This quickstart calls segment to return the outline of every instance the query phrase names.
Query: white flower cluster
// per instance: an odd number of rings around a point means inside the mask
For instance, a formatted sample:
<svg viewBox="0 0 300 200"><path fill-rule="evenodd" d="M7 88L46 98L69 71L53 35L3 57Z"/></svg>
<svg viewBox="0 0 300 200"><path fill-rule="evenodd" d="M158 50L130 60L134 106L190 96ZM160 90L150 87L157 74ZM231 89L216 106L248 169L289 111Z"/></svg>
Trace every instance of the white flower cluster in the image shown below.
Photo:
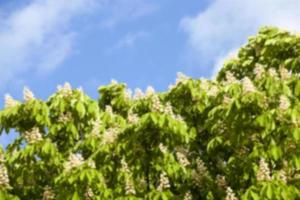
<svg viewBox="0 0 300 200"><path fill-rule="evenodd" d="M64 97L68 97L72 95L72 88L70 84L71 83L65 82L65 84L63 86L59 85L57 87L58 91L62 93Z"/></svg>
<svg viewBox="0 0 300 200"><path fill-rule="evenodd" d="M7 169L3 164L0 164L0 188L4 187L8 187L9 185L9 179Z"/></svg>
<svg viewBox="0 0 300 200"><path fill-rule="evenodd" d="M28 144L33 144L37 142L42 140L42 136L40 132L38 127L35 127L33 128L29 131L24 132L23 135L24 139L26 140Z"/></svg>
<svg viewBox="0 0 300 200"><path fill-rule="evenodd" d="M279 109L285 111L283 110L287 110L290 106L290 102L288 98L284 95L282 95L280 96L279 105Z"/></svg>
<svg viewBox="0 0 300 200"><path fill-rule="evenodd" d="M144 94L140 88L136 88L135 90L134 97L132 97L136 100L139 100L144 98L145 95Z"/></svg>
<svg viewBox="0 0 300 200"><path fill-rule="evenodd" d="M159 148L162 153L166 153L167 151L167 147L162 144L164 143L160 143L159 146Z"/></svg>
<svg viewBox="0 0 300 200"><path fill-rule="evenodd" d="M111 106L110 105L106 105L105 108L105 113L106 111L109 115L113 115L113 110Z"/></svg>
<svg viewBox="0 0 300 200"><path fill-rule="evenodd" d="M164 172L163 171L160 175L159 186L158 184L157 190L161 192L162 191L165 189L171 188L170 187L170 183L166 173Z"/></svg>
<svg viewBox="0 0 300 200"><path fill-rule="evenodd" d="M191 78L187 76L181 72L177 72L177 77L175 83L175 85L169 85L169 88L170 90L177 86L179 83L183 83L183 84L187 82L187 81Z"/></svg>
<svg viewBox="0 0 300 200"><path fill-rule="evenodd" d="M160 101L158 96L156 95L155 94L152 98L152 111L155 112L162 112L164 111L163 106Z"/></svg>
<svg viewBox="0 0 300 200"><path fill-rule="evenodd" d="M84 194L85 200L93 200L94 198L94 194L91 188L87 188Z"/></svg>
<svg viewBox="0 0 300 200"><path fill-rule="evenodd" d="M266 163L264 158L261 158L259 164L259 168L257 173L256 176L257 181L267 181L271 180L270 171L268 164Z"/></svg>
<svg viewBox="0 0 300 200"><path fill-rule="evenodd" d="M225 83L226 84L228 84L229 85L237 82L237 80L233 74L231 72L227 71L225 75L226 80Z"/></svg>
<svg viewBox="0 0 300 200"><path fill-rule="evenodd" d="M121 170L124 174L125 173L129 175L129 177L126 177L125 184L125 194L128 195L135 195L136 193L133 183L129 178L131 176L131 172L126 161L124 160L126 159L122 159L121 162L121 167L122 165Z"/></svg>
<svg viewBox="0 0 300 200"><path fill-rule="evenodd" d="M3 153L0 151L0 164L5 162L5 158Z"/></svg>
<svg viewBox="0 0 300 200"><path fill-rule="evenodd" d="M130 110L127 117L128 122L132 124L136 124L139 120L139 119L138 115L132 112L132 110Z"/></svg>
<svg viewBox="0 0 300 200"><path fill-rule="evenodd" d="M84 160L81 154L70 154L68 158L68 160L65 164L64 169L65 167L65 171L69 171L73 169L74 168L81 166L84 162Z"/></svg>
<svg viewBox="0 0 300 200"><path fill-rule="evenodd" d="M53 190L50 186L46 186L44 189L43 196L42 200L51 200L55 199L55 194Z"/></svg>
<svg viewBox="0 0 300 200"><path fill-rule="evenodd" d="M33 91L31 91L26 87L24 87L23 92L23 97L26 103L27 102L28 102L34 99L34 94L31 92Z"/></svg>
<svg viewBox="0 0 300 200"><path fill-rule="evenodd" d="M268 71L269 75L274 78L277 78L278 76L278 75L275 69L273 68L269 68Z"/></svg>
<svg viewBox="0 0 300 200"><path fill-rule="evenodd" d="M281 66L280 65L279 71L280 77L284 80L289 79L291 76L291 72L286 69L285 67Z"/></svg>
<svg viewBox="0 0 300 200"><path fill-rule="evenodd" d="M213 86L210 87L207 91L207 95L209 96L216 97L219 91L218 87L213 85Z"/></svg>
<svg viewBox="0 0 300 200"><path fill-rule="evenodd" d="M264 67L260 64L256 64L255 68L254 69L254 73L256 78L258 79L262 78L265 72Z"/></svg>
<svg viewBox="0 0 300 200"><path fill-rule="evenodd" d="M183 121L183 118L178 114L174 114L172 104L171 106L170 102L167 102L165 107L163 108L162 109L164 113L169 115L174 119L179 121Z"/></svg>
<svg viewBox="0 0 300 200"><path fill-rule="evenodd" d="M125 94L125 99L131 99L132 97L132 90L130 89L126 89Z"/></svg>
<svg viewBox="0 0 300 200"><path fill-rule="evenodd" d="M190 191L189 191L185 193L184 198L183 200L192 200L192 195Z"/></svg>
<svg viewBox="0 0 300 200"><path fill-rule="evenodd" d="M102 123L100 119L98 118L93 122L93 126L92 130L91 135L95 137L99 137L100 136L99 132L100 132L101 123Z"/></svg>
<svg viewBox="0 0 300 200"><path fill-rule="evenodd" d="M90 168L95 169L96 167L96 165L94 161L93 160L89 160L88 159L87 164Z"/></svg>
<svg viewBox="0 0 300 200"><path fill-rule="evenodd" d="M242 80L242 84L244 93L248 93L255 92L256 90L256 89L252 82L248 77L244 77Z"/></svg>
<svg viewBox="0 0 300 200"><path fill-rule="evenodd" d="M196 171L195 169L192 173L193 181L197 187L202 188L202 180L203 176L207 173L207 167L206 167L204 162L199 158L197 158L196 163Z"/></svg>
<svg viewBox="0 0 300 200"><path fill-rule="evenodd" d="M287 179L286 172L284 170L280 170L279 172L279 176L280 180L281 180L285 183L287 183Z"/></svg>
<svg viewBox="0 0 300 200"><path fill-rule="evenodd" d="M18 101L14 100L9 94L5 94L5 108L10 108L16 106L18 103Z"/></svg>
<svg viewBox="0 0 300 200"><path fill-rule="evenodd" d="M229 187L227 187L225 200L238 200L238 199L231 188Z"/></svg>
<svg viewBox="0 0 300 200"><path fill-rule="evenodd" d="M109 128L103 133L102 138L102 142L105 144L111 144L117 139L118 133L119 132L118 128Z"/></svg>
<svg viewBox="0 0 300 200"><path fill-rule="evenodd" d="M185 167L189 165L190 163L186 156L184 156L186 155L180 152L176 152L176 156L178 161L181 165L181 166Z"/></svg>
<svg viewBox="0 0 300 200"><path fill-rule="evenodd" d="M72 119L72 114L69 112L65 113L67 114L61 113L58 119L58 122L64 123L65 124L71 121Z"/></svg>
<svg viewBox="0 0 300 200"><path fill-rule="evenodd" d="M147 96L145 97L149 97L155 94L155 90L152 86L148 86L146 89L145 95Z"/></svg>
<svg viewBox="0 0 300 200"><path fill-rule="evenodd" d="M113 79L111 79L111 84L114 85L118 84L117 80Z"/></svg>
<svg viewBox="0 0 300 200"><path fill-rule="evenodd" d="M216 181L217 185L221 188L225 188L227 185L227 183L225 179L225 176L219 175L216 176Z"/></svg>

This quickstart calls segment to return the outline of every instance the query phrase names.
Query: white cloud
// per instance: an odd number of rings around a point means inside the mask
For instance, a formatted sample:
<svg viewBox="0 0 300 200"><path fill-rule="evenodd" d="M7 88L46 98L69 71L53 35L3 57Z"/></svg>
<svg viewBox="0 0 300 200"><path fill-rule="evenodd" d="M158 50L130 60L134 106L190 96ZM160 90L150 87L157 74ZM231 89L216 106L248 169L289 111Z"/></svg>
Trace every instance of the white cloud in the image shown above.
<svg viewBox="0 0 300 200"><path fill-rule="evenodd" d="M222 60L229 52L233 52L247 41L248 36L255 34L261 26L276 26L293 31L300 30L300 11L300 0L219 0L215 0L206 10L202 11L195 17L186 17L180 22L181 27L188 35L188 44L191 48L194 59L197 59L197 63L203 65L213 65L215 68L204 68L200 70L208 70L212 73L215 73L219 67Z"/></svg>
<svg viewBox="0 0 300 200"><path fill-rule="evenodd" d="M145 37L149 36L149 33L144 31L140 31L138 32L132 33L128 33L122 38L113 46L109 49L108 50L109 53L115 50L119 50L120 49L133 47L137 41Z"/></svg>
<svg viewBox="0 0 300 200"><path fill-rule="evenodd" d="M59 0L35 0L21 8L14 11L5 18L0 21L1 28L0 33L0 68L1 72L0 77L1 82L4 83L23 71L32 70L36 70L42 72L52 70L56 68L70 53L72 45L74 33L69 28L70 23L73 18L85 12L89 11L92 7L93 0L72 0L72 2Z"/></svg>
<svg viewBox="0 0 300 200"><path fill-rule="evenodd" d="M144 0L107 0L102 2L103 11L104 19L105 20L101 21L101 25L105 28L110 28L114 27L118 24L125 21L131 21L144 16L150 14L154 12L158 9L158 6L155 4L147 2Z"/></svg>

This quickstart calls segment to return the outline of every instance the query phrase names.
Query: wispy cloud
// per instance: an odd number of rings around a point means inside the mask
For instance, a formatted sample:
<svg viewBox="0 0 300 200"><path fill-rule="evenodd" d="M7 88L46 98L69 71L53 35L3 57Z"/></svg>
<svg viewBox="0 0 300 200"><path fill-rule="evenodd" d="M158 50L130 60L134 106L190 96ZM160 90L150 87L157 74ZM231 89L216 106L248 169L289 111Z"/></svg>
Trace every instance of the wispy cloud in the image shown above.
<svg viewBox="0 0 300 200"><path fill-rule="evenodd" d="M1 28L0 33L0 71L1 69L0 79L2 83L11 79L16 75L27 70L37 70L41 72L52 70L56 68L70 53L74 36L74 32L69 27L71 21L75 17L88 11L92 8L93 0L72 0L72 2L57 0L35 0L31 2L7 15L6 18L0 21Z"/></svg>
<svg viewBox="0 0 300 200"><path fill-rule="evenodd" d="M181 28L188 34L188 45L192 51L193 59L200 65L210 65L215 66L210 68L201 68L202 71L210 71L211 74L216 73L224 57L226 57L231 52L233 52L247 41L247 37L256 33L261 25L276 26L293 31L296 30L300 30L300 11L300 1L296 0L246 0L242 1L238 0L215 0L206 10L202 11L195 17L185 17L180 24Z"/></svg>
<svg viewBox="0 0 300 200"><path fill-rule="evenodd" d="M103 9L103 15L104 19L101 21L101 25L105 28L112 28L114 27L118 24L122 22L131 21L141 17L145 16L154 12L159 8L156 4L148 2L144 0L105 0L107 1L103 1L102 5Z"/></svg>
<svg viewBox="0 0 300 200"><path fill-rule="evenodd" d="M149 36L149 33L144 31L137 31L139 32L129 33L128 33L122 38L118 41L117 41L115 45L113 45L109 50L108 48L108 53L111 53L113 51L126 48L130 48L134 46L135 45L137 41Z"/></svg>

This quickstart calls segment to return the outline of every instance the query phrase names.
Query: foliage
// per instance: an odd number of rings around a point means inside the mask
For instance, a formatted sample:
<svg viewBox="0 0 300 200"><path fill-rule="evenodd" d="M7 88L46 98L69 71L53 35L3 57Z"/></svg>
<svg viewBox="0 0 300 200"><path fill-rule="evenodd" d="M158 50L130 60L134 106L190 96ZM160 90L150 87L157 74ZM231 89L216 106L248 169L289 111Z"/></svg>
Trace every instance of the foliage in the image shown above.
<svg viewBox="0 0 300 200"><path fill-rule="evenodd" d="M192 79L181 74L168 92L156 93L150 86L144 94L137 89L133 98L125 84L112 83L99 88L99 100L93 100L80 89L74 89L67 83L46 101L36 99L30 90L24 89L24 102L18 102L7 94L5 108L0 113L0 123L1 133L15 131L21 134L6 148L0 150L0 199L44 200L55 199L132 199L179 199L189 200L196 199L254 199L300 199L300 82L299 78L300 64L300 37L275 28L266 27L261 29L257 36L249 38L249 43L240 49L238 57L227 61L215 80Z"/></svg>

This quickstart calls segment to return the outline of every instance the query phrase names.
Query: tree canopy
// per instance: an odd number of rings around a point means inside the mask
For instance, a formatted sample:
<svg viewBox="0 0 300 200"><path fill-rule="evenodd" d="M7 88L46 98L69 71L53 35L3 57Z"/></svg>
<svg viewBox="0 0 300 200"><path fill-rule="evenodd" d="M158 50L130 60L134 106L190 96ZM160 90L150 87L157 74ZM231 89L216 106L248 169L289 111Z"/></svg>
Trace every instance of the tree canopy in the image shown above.
<svg viewBox="0 0 300 200"><path fill-rule="evenodd" d="M0 121L1 135L12 131L19 132L18 136L5 148L0 149L0 199L44 200L59 199L67 200L118 199L136 200L141 199L176 199L180 200L207 199L243 200L276 199L294 200L300 197L300 62L300 36L272 27L263 27L256 36L250 37L248 43L240 49L237 57L226 61L215 80L194 79L179 73L175 84L170 86L168 91L157 93L151 86L144 92L137 88L133 96L125 84L113 81L108 85L99 87L99 99L93 100L80 89L74 89L67 83L59 87L57 92L44 101L36 98L28 88L24 88L24 101L17 101L9 95L5 95L5 108L0 111Z"/></svg>

